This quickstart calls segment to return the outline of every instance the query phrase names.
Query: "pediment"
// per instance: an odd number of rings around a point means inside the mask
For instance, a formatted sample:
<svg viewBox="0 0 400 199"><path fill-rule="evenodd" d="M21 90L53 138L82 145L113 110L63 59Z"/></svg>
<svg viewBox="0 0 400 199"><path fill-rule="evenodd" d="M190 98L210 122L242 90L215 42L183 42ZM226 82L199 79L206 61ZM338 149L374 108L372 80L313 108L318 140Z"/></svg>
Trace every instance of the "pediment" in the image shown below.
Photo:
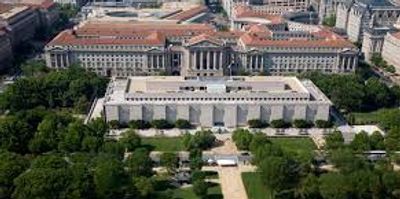
<svg viewBox="0 0 400 199"><path fill-rule="evenodd" d="M220 43L208 40L201 40L203 41L199 41L194 43L189 44L188 46L193 47L221 47L221 44Z"/></svg>

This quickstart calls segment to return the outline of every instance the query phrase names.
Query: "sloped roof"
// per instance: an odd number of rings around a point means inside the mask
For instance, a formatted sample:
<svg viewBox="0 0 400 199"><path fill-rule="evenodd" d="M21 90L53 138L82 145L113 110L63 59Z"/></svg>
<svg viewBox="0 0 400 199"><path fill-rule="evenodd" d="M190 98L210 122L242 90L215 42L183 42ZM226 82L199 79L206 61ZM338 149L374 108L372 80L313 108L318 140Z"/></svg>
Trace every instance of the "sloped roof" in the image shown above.
<svg viewBox="0 0 400 199"><path fill-rule="evenodd" d="M202 34L191 38L188 42L189 45L191 45L201 42L205 41L210 42L217 45L222 46L223 44L224 43L220 40L219 39L207 34Z"/></svg>

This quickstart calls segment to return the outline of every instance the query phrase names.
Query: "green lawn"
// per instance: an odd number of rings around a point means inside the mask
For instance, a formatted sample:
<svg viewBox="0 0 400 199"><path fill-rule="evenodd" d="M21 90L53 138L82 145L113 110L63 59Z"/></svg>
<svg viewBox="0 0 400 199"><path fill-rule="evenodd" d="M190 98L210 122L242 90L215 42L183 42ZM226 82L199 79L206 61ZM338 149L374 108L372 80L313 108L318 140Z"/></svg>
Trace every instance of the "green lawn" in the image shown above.
<svg viewBox="0 0 400 199"><path fill-rule="evenodd" d="M351 114L353 118L351 122L351 123L356 124L374 124L378 123L378 119L380 111L373 111L375 112L359 113L351 113Z"/></svg>
<svg viewBox="0 0 400 199"><path fill-rule="evenodd" d="M193 188L182 188L180 189L175 189L174 192L174 199L201 199L195 195L192 189ZM208 190L208 192L207 199L223 199L220 186L216 184L213 184Z"/></svg>
<svg viewBox="0 0 400 199"><path fill-rule="evenodd" d="M142 145L144 145L144 147L151 149L149 150L162 151L180 151L185 150L183 145L182 142L182 138L178 137L168 138L170 137L158 137L154 138L142 138Z"/></svg>
<svg viewBox="0 0 400 199"><path fill-rule="evenodd" d="M275 144L280 145L282 149L286 152L290 154L292 154L298 159L302 161L308 161L313 157L316 147L312 139L308 138L270 138L271 141Z"/></svg>
<svg viewBox="0 0 400 199"><path fill-rule="evenodd" d="M242 173L242 180L245 187L248 198L249 199L270 199L270 194L269 190L264 187L261 180L261 176L258 173L254 172L244 172L246 173Z"/></svg>

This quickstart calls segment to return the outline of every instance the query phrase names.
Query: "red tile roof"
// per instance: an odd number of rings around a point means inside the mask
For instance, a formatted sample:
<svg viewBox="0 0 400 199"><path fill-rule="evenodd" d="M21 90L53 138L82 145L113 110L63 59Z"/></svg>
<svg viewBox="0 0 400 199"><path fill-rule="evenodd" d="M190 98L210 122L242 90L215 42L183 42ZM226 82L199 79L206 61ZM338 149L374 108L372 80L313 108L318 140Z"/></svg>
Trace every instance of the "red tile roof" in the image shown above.
<svg viewBox="0 0 400 199"><path fill-rule="evenodd" d="M207 11L208 10L206 6L198 6L193 8L192 8L188 10L183 11L169 17L167 19L173 20L184 21L189 19L195 16Z"/></svg>
<svg viewBox="0 0 400 199"><path fill-rule="evenodd" d="M124 22L114 23L110 24L110 23L101 22L99 23L88 23L80 27L76 31L76 33L81 36L86 35L112 36L117 35L146 35L150 32L160 32L167 36L196 35L209 32L213 32L215 30L212 26L204 24L171 24L149 23L140 23L136 24L130 23L122 23Z"/></svg>
<svg viewBox="0 0 400 199"><path fill-rule="evenodd" d="M0 14L3 13L7 12L13 9L14 6L9 4L0 3Z"/></svg>
<svg viewBox="0 0 400 199"><path fill-rule="evenodd" d="M202 24L170 24L158 25L147 23L143 24L121 23L89 23L77 28L75 31L70 30L64 31L51 41L48 45L109 45L113 44L122 45L165 45L167 38L178 36L182 36L189 37L188 43L191 44L206 40L220 45L224 39L240 40L245 46L264 47L270 46L283 47L326 47L349 48L356 48L352 43L326 29L311 33L317 36L315 39L299 38L291 38L283 40L279 40L271 39L269 30L260 26L251 26L247 32L239 31L217 32L210 26Z"/></svg>
<svg viewBox="0 0 400 199"><path fill-rule="evenodd" d="M76 45L80 46L85 45L155 45L160 46L165 44L165 38L157 33L153 33L145 37L140 37L142 38L136 37L123 38L99 37L88 38L78 37L72 33L74 31L68 30L62 32L51 41L48 45Z"/></svg>
<svg viewBox="0 0 400 199"><path fill-rule="evenodd" d="M244 5L239 5L234 8L234 14L236 18L257 18L266 19L270 21L274 24L280 24L285 22L285 21L281 15L277 15L269 14L268 12L262 11L253 10L249 7Z"/></svg>
<svg viewBox="0 0 400 199"><path fill-rule="evenodd" d="M240 39L243 43L243 44L247 46L262 47L269 47L267 46L276 47L308 47L313 48L322 47L326 47L349 48L355 48L355 46L350 42L346 40L341 38L335 39L331 39L327 38L323 39L316 39L312 40L304 39L293 38L288 40L275 40L262 37L259 37L257 34L253 33L248 33L243 35Z"/></svg>
<svg viewBox="0 0 400 199"><path fill-rule="evenodd" d="M56 4L52 1L54 0L19 0L19 2L17 3L33 7L39 8L48 9L55 5Z"/></svg>
<svg viewBox="0 0 400 199"><path fill-rule="evenodd" d="M207 41L221 46L222 44L223 46L223 42L219 40L219 39L207 34L202 34L191 38L188 42L189 46L190 45L204 41Z"/></svg>
<svg viewBox="0 0 400 199"><path fill-rule="evenodd" d="M398 32L392 33L392 36L395 37L395 38L400 40L400 31Z"/></svg>

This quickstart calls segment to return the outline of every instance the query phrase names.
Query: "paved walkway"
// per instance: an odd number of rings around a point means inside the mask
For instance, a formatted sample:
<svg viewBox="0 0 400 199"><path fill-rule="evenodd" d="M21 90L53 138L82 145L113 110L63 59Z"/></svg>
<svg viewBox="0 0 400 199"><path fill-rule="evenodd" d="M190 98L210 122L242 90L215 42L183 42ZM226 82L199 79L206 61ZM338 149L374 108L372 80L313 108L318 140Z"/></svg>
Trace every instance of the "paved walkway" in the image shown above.
<svg viewBox="0 0 400 199"><path fill-rule="evenodd" d="M242 182L240 165L237 167L213 167L218 171L222 192L225 199L248 199L246 192L243 182ZM227 138L226 140L221 140L225 142L220 146L212 149L213 152L220 154L237 154L238 150L232 140ZM208 169L214 169L209 167Z"/></svg>

